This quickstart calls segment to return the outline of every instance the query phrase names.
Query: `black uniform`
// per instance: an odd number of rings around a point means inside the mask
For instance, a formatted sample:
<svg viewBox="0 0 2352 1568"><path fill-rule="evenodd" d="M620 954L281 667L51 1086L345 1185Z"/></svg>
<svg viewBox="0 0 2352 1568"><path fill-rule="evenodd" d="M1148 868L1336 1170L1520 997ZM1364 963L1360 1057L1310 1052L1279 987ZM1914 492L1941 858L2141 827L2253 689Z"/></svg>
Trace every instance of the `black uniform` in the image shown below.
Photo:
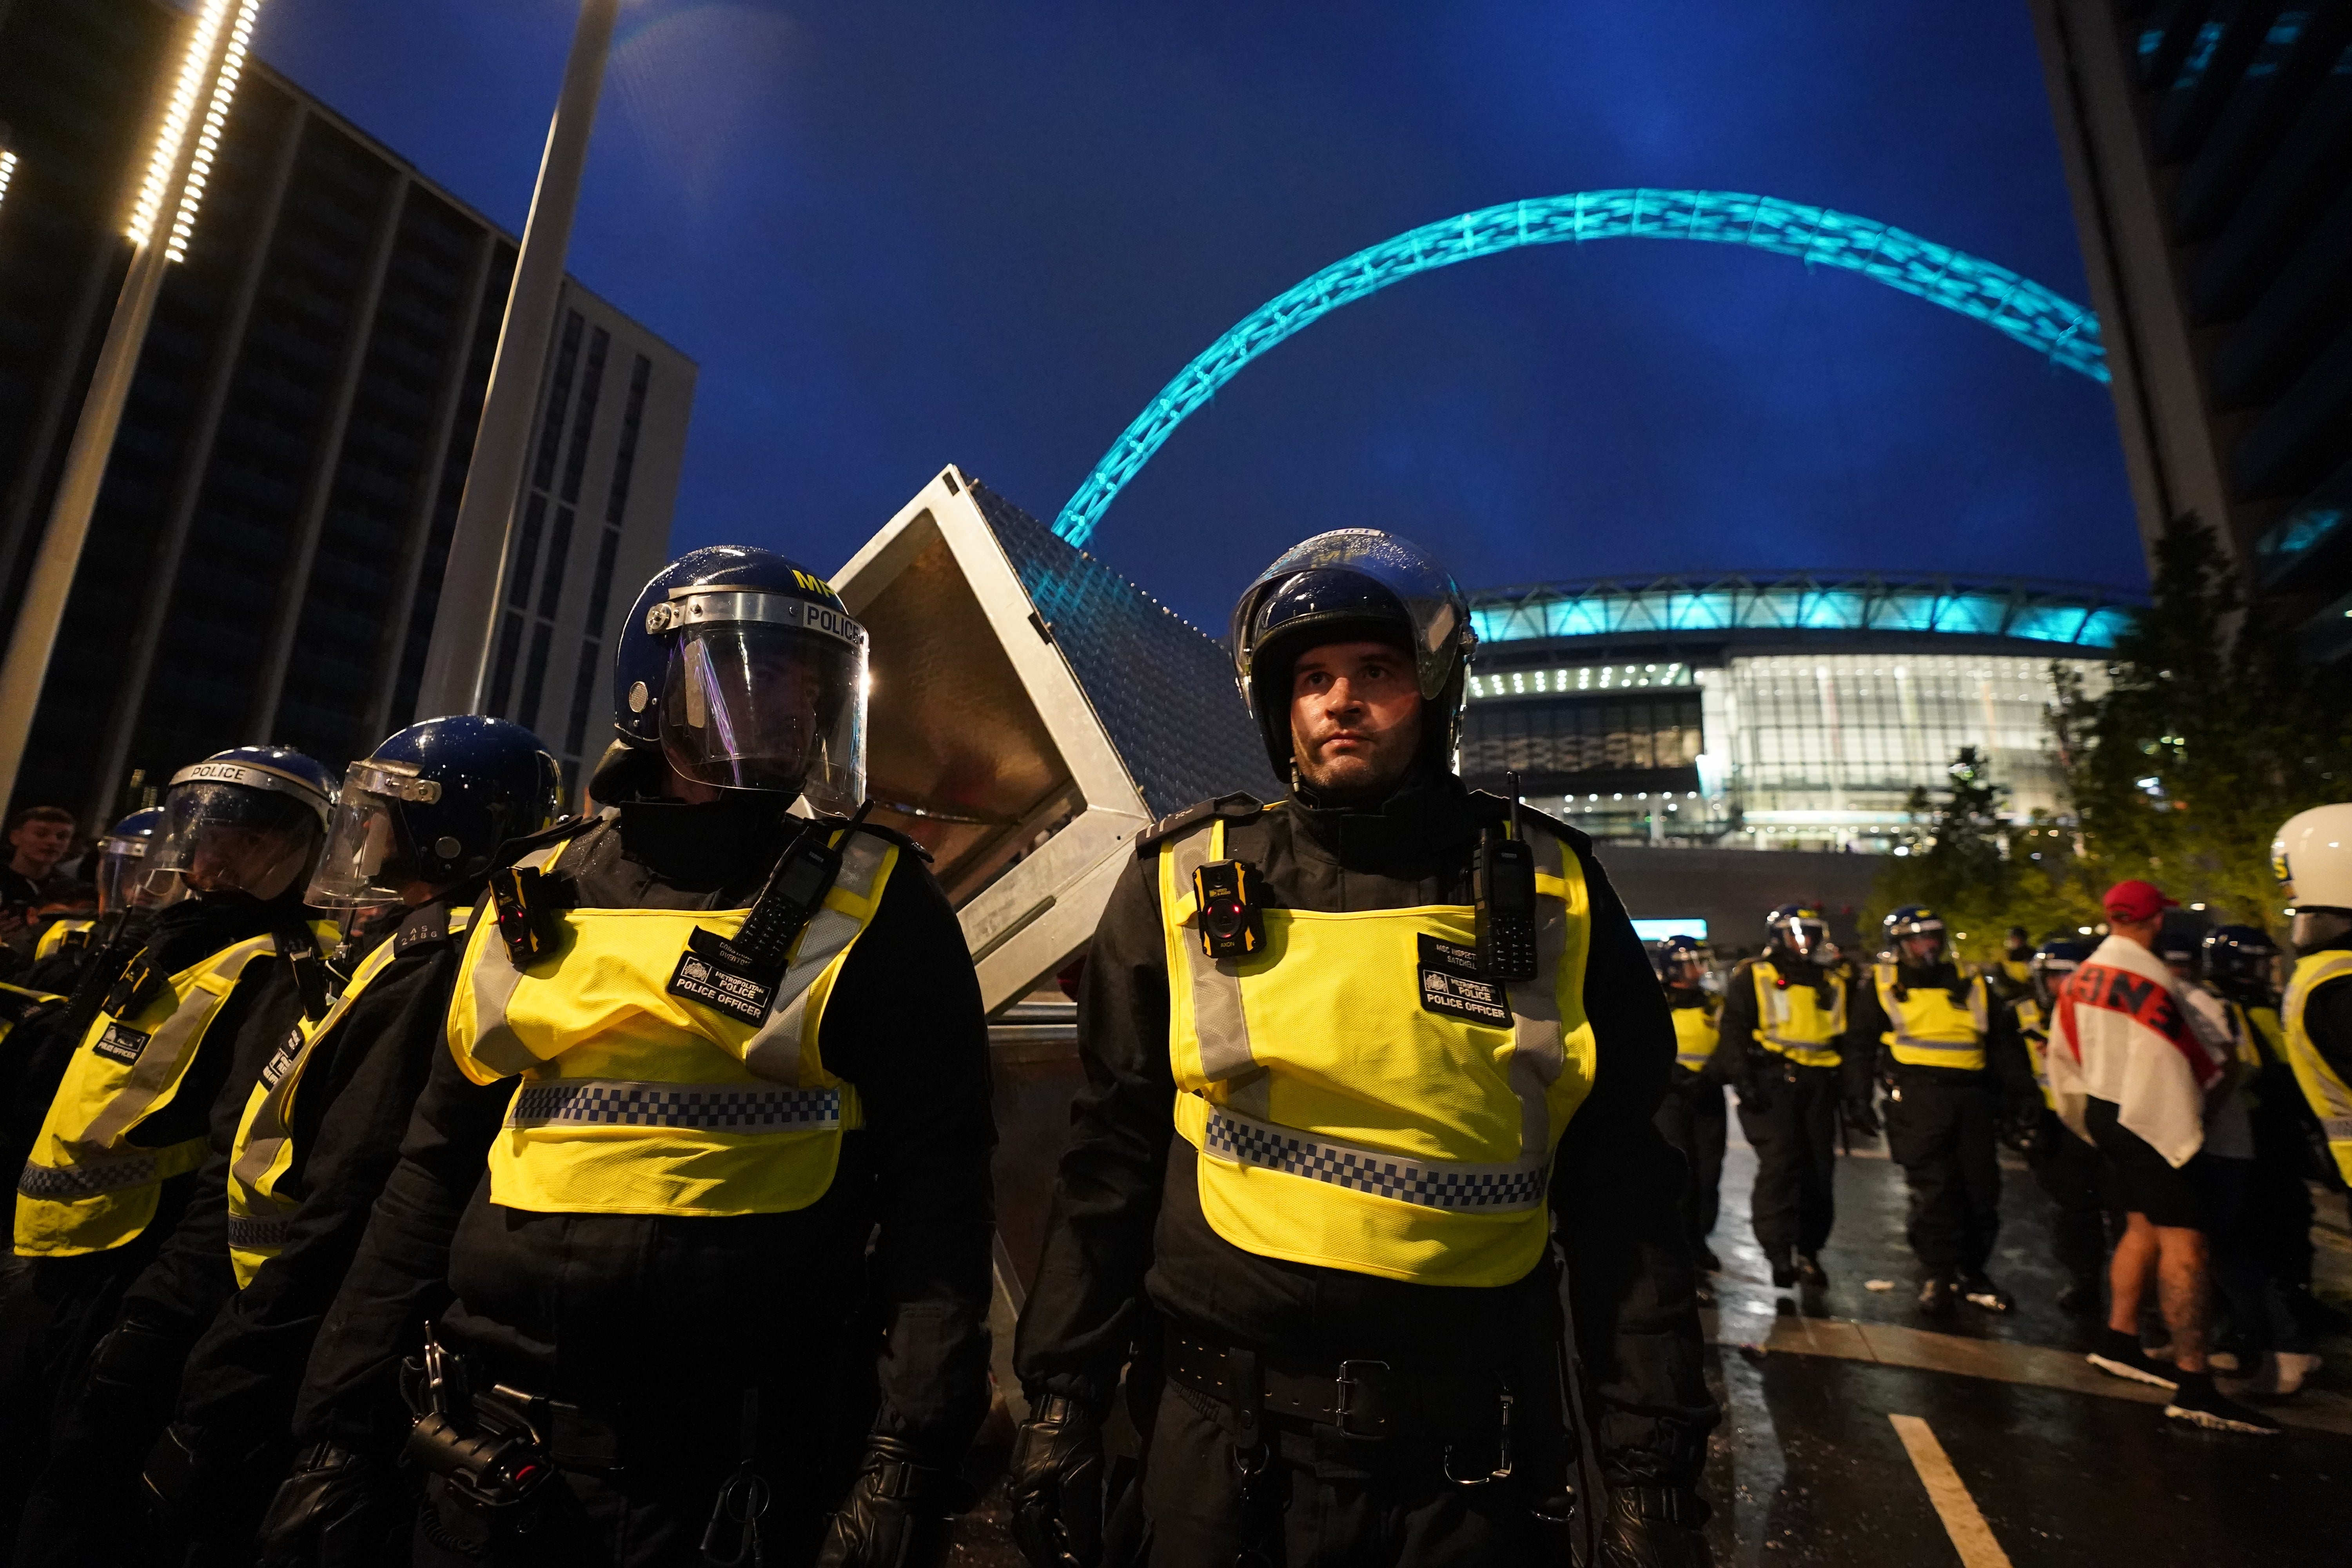
<svg viewBox="0 0 2352 1568"><path fill-rule="evenodd" d="M1689 1166L1684 1198L1685 1233L1696 1256L1703 1248L1718 1218L1720 1177L1727 1145L1728 1119L1724 1094L1724 1047L1719 1044L1705 1068L1695 1071L1675 1064L1655 1118L1661 1133ZM1670 1008L1700 1007L1713 1012L1719 1027L1721 1005L1716 997L1692 987L1667 986L1664 990Z"/></svg>
<svg viewBox="0 0 2352 1568"><path fill-rule="evenodd" d="M1759 1245L1777 1267L1794 1254L1811 1258L1825 1245L1834 1223L1834 1173L1841 1104L1867 1098L1870 1089L1869 1062L1838 1041L1839 1067L1805 1067L1765 1048L1759 1041L1754 959L1737 966L1727 988L1717 1060L1739 1095L1739 1115L1744 1134L1757 1152L1758 1168L1751 1193L1751 1221ZM1769 959L1785 984L1813 984L1822 971L1803 961L1776 953Z"/></svg>
<svg viewBox="0 0 2352 1568"><path fill-rule="evenodd" d="M1989 1059L2009 1101L2003 1121L2029 1133L2022 1140L2027 1165L2053 1205L2052 1234L2058 1262L2069 1277L2071 1292L2066 1304L2092 1308L2099 1302L2105 1277L2108 1198L2101 1154L2095 1146L2073 1132L2045 1101L2034 1079L2020 1012L2022 1000L1998 1008L1988 1047ZM2035 1047L2046 1050L2047 1019L2044 1016Z"/></svg>
<svg viewBox="0 0 2352 1568"><path fill-rule="evenodd" d="M712 1218L502 1209L489 1201L485 1162L515 1087L470 1083L446 1051L436 1051L398 1160L313 1352L294 1421L298 1441L335 1444L388 1465L412 1424L394 1375L431 1318L444 1344L467 1357L476 1390L501 1383L577 1408L551 1440L563 1476L529 1534L490 1534L438 1489L416 1545L418 1562L635 1563L691 1560L721 1486L744 1460L745 1416L753 1410L751 1460L777 1493L763 1527L770 1561L801 1561L849 1484L866 1423L941 1464L961 1457L987 1404L985 1317L991 1287L990 1110L985 1026L967 946L943 893L908 848L838 978L824 1012L820 1047L827 1069L856 1085L866 1124L844 1135L838 1171L823 1198L801 1210ZM785 839L773 805L630 800L565 848L556 870L585 908L741 909L759 889Z"/></svg>
<svg viewBox="0 0 2352 1568"><path fill-rule="evenodd" d="M13 1374L0 1426L28 1445L20 1462L36 1474L16 1538L21 1563L107 1560L127 1552L137 1520L129 1509L140 1459L168 1411L177 1356L227 1291L227 1261L220 1230L228 1152L248 1088L267 1058L301 1015L302 991L284 957L266 952L249 961L216 1015L172 1103L134 1130L137 1142L159 1148L205 1131L209 1148L199 1169L163 1181L154 1215L135 1239L102 1253L29 1259L8 1314L26 1321L25 1362ZM177 973L238 942L276 931L288 950L310 951L298 891L265 903L240 896L187 900L158 913L143 959L158 975ZM129 1292L184 1225L220 1247L217 1272L174 1276L165 1310L182 1331L176 1342L109 1334L128 1311ZM98 971L85 984L102 986L112 977Z"/></svg>
<svg viewBox="0 0 2352 1568"><path fill-rule="evenodd" d="M1892 1027L1873 976L1865 972L1850 995L1845 1059L1869 1061L1890 1086L1884 1110L1889 1155L1904 1169L1909 1194L1908 1240L1916 1257L1931 1274L1975 1275L1984 1270L2000 1229L2000 1172L1997 1151L2004 1092L1990 1064L2012 1059L1986 1047L1987 1068L1971 1070L1898 1062L1882 1038ZM1924 971L1899 967L1898 983L1908 989L1965 991L1973 984L1947 961ZM2033 1092L2029 1072L2024 1085L2009 1087L2010 1096Z"/></svg>
<svg viewBox="0 0 2352 1568"><path fill-rule="evenodd" d="M1266 1374L1331 1375L1346 1362L1385 1363L1381 1376L1433 1378L1465 1393L1457 1424L1433 1416L1409 1436L1368 1440L1298 1417L1263 1416L1272 1473L1245 1485L1236 1469L1244 1413L1176 1379L1145 1420L1151 1433L1142 1490L1154 1563L1231 1567L1241 1543L1283 1534L1289 1562L1524 1563L1566 1560L1562 1545L1543 1540L1528 1509L1559 1490L1567 1468L1559 1417L1557 1275L1549 1258L1515 1285L1488 1289L1438 1288L1260 1256L1224 1241L1202 1214L1192 1145L1173 1134L1168 971L1155 855L1159 837L1205 815L1199 809L1161 825L1118 882L1089 951L1080 1003L1085 1073L1039 1272L1020 1325L1016 1364L1032 1403L1057 1394L1102 1409L1132 1354L1152 1365L1163 1343L1255 1359ZM1716 1414L1703 1382L1691 1269L1675 1200L1681 1173L1651 1121L1671 1063L1672 1037L1644 952L1583 835L1564 828L1591 893L1591 937L1583 999L1599 1049L1595 1085L1559 1142L1549 1194L1568 1264L1587 1396L1603 1471L1612 1487L1688 1488L1696 1481ZM1472 901L1470 862L1480 827L1504 809L1449 775L1399 789L1381 809L1319 809L1295 799L1263 814L1245 797L1228 797L1227 854L1257 867L1268 907L1345 912ZM1457 1473L1481 1473L1494 1462L1497 1384L1517 1389L1517 1469L1509 1483L1464 1489L1444 1480L1443 1446L1454 1443Z"/></svg>

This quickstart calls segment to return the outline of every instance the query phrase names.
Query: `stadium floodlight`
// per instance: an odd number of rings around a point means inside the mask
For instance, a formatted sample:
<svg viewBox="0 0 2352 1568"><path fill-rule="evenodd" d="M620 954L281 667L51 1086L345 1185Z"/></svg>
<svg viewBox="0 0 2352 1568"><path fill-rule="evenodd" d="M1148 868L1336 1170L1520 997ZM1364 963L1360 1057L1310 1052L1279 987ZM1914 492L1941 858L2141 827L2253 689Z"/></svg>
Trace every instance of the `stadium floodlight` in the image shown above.
<svg viewBox="0 0 2352 1568"><path fill-rule="evenodd" d="M4 203L18 161L17 155L4 146L0 146L0 203Z"/></svg>
<svg viewBox="0 0 2352 1568"><path fill-rule="evenodd" d="M12 795L100 491L166 268L184 258L247 56L261 0L204 0L189 28L187 47L173 76L125 232L132 247L131 260L95 366L0 671L0 801ZM0 165L0 186L13 163Z"/></svg>

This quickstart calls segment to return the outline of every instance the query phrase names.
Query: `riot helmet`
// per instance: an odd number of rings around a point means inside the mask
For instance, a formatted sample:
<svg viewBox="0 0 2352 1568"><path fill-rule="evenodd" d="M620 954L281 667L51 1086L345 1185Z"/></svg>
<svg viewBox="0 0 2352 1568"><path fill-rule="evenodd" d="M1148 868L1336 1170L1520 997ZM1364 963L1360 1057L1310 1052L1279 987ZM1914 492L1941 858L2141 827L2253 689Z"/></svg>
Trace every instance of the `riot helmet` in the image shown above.
<svg viewBox="0 0 2352 1568"><path fill-rule="evenodd" d="M247 746L226 750L173 773L162 808L165 818L159 841L147 856L151 893L163 893L156 878L174 879L198 896L240 893L268 901L307 879L338 785L322 765L299 752L277 746Z"/></svg>
<svg viewBox="0 0 2352 1568"><path fill-rule="evenodd" d="M1465 693L1467 657L1476 642L1466 598L1445 568L1431 553L1402 536L1370 528L1333 530L1307 539L1284 553L1254 581L1236 604L1230 625L1237 679L1276 776L1290 776L1293 760L1290 682L1294 662L1307 648L1343 641L1377 641L1398 647L1411 658L1423 706L1421 755L1450 765Z"/></svg>
<svg viewBox="0 0 2352 1568"><path fill-rule="evenodd" d="M1931 969L1941 963L1946 956L1946 923L1930 907L1919 904L1906 904L1892 911L1882 922L1888 952L1900 967L1919 970Z"/></svg>
<svg viewBox="0 0 2352 1568"><path fill-rule="evenodd" d="M1664 985L1696 989L1702 987L1711 967L1710 954L1705 944L1687 934L1675 934L1652 944L1653 967Z"/></svg>
<svg viewBox="0 0 2352 1568"><path fill-rule="evenodd" d="M160 805L142 808L125 816L100 837L96 848L94 879L99 910L102 913L134 908L157 908L175 900L186 891L184 882L176 877L155 878L151 884L148 862L151 851L166 821L167 812Z"/></svg>
<svg viewBox="0 0 2352 1568"><path fill-rule="evenodd" d="M2154 938L2152 950L2176 979L2184 984L2193 984L2197 979L2202 936L2196 925L2168 912Z"/></svg>
<svg viewBox="0 0 2352 1568"><path fill-rule="evenodd" d="M2278 831L2272 847L2273 868L2285 893L2295 904L2288 939L2301 952L2315 951L2342 942L2352 931L2352 802L2313 807L2289 819Z"/></svg>
<svg viewBox="0 0 2352 1568"><path fill-rule="evenodd" d="M694 551L667 565L645 586L623 629L614 664L615 726L621 742L636 750L657 751L681 777L714 787L803 797L821 815L847 815L863 801L868 637L824 580L782 556L752 546L719 545Z"/></svg>
<svg viewBox="0 0 2352 1568"><path fill-rule="evenodd" d="M1771 910L1766 918L1767 954L1818 963L1833 962L1835 954L1825 918L1818 909L1792 902Z"/></svg>
<svg viewBox="0 0 2352 1568"><path fill-rule="evenodd" d="M551 825L560 808L561 773L555 760L530 730L504 721L473 714L426 720L392 735L347 772L307 901L314 906L355 908L404 904L490 868L501 844Z"/></svg>
<svg viewBox="0 0 2352 1568"><path fill-rule="evenodd" d="M2210 931L2202 943L2204 974L2208 984L2225 999L2248 1006L2275 1005L2274 965L2280 951L2264 931L2252 926L2223 925Z"/></svg>
<svg viewBox="0 0 2352 1568"><path fill-rule="evenodd" d="M2070 975L2089 959L2092 950L2090 944L2065 939L2055 939L2043 942L2030 960L2032 987L2036 997L2045 1010L2055 1007L2058 994Z"/></svg>

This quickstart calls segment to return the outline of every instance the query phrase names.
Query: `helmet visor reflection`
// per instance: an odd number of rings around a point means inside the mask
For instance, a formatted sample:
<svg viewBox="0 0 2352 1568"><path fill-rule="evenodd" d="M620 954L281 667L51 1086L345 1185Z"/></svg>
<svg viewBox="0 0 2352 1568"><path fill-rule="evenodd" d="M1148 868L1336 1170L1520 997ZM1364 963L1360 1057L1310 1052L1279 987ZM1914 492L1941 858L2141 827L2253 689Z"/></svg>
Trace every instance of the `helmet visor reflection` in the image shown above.
<svg viewBox="0 0 2352 1568"><path fill-rule="evenodd" d="M354 782L346 782L334 810L324 848L306 894L306 902L321 908L381 906L404 902L403 888L415 878L403 851L403 838L394 803Z"/></svg>
<svg viewBox="0 0 2352 1568"><path fill-rule="evenodd" d="M854 811L863 796L866 664L863 647L774 623L742 623L689 627L674 643L666 675L659 725L664 755L680 776L716 787L803 795L819 813L840 815Z"/></svg>
<svg viewBox="0 0 2352 1568"><path fill-rule="evenodd" d="M148 860L145 895L158 902L176 895L173 879L196 893L242 892L265 900L280 895L301 876L319 840L318 819L308 806L291 796L210 781L195 781L173 787L165 802L166 821Z"/></svg>

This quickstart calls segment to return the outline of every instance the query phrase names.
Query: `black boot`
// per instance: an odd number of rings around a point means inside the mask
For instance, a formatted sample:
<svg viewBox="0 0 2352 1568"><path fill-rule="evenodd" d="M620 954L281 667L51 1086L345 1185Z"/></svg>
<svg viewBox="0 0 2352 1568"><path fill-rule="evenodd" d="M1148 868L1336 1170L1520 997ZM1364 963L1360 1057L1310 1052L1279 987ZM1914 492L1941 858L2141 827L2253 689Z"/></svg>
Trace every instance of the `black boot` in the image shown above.
<svg viewBox="0 0 2352 1568"><path fill-rule="evenodd" d="M1817 1289L1828 1288L1829 1278L1815 1254L1799 1253L1795 1260L1795 1268L1799 1280L1806 1287Z"/></svg>
<svg viewBox="0 0 2352 1568"><path fill-rule="evenodd" d="M1917 1300L1919 1310L1924 1315L1934 1318L1947 1318L1953 1313L1959 1293L1959 1285L1950 1273L1937 1272L1929 1276L1921 1287Z"/></svg>

